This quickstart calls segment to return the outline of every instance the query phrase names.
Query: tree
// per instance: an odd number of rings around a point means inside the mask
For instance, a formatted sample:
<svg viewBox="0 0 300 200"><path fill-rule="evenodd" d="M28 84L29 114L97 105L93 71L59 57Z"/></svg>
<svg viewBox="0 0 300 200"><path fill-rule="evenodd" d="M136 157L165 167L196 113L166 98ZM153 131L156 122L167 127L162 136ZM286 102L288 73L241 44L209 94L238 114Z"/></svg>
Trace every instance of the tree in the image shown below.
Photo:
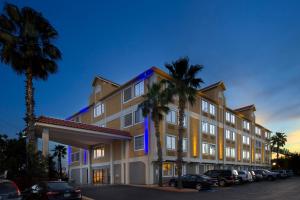
<svg viewBox="0 0 300 200"><path fill-rule="evenodd" d="M182 182L181 178L182 174L182 161L183 157L182 153L183 131L184 112L187 103L193 104L195 102L198 89L203 82L201 78L197 78L196 75L202 70L203 66L198 64L194 65L189 65L189 57L184 57L186 58L181 58L177 60L171 64L166 64L165 66L169 71L169 73L172 79L169 83L169 87L168 87L172 94L178 96L178 107L179 115L178 113L179 122L178 131L177 152L177 156L178 184L178 188L182 188Z"/></svg>
<svg viewBox="0 0 300 200"><path fill-rule="evenodd" d="M48 76L56 72L58 67L56 61L61 59L61 54L58 48L50 42L58 36L57 32L47 19L44 18L42 14L29 7L24 7L20 9L16 6L12 4L5 4L3 14L0 15L0 58L3 63L11 66L11 67L18 75L25 75L26 90L25 94L26 106L26 113L24 119L26 123L26 132L28 136L30 146L31 144L36 151L36 140L34 132L34 124L35 120L34 109L34 94L33 79L38 79L47 80Z"/></svg>
<svg viewBox="0 0 300 200"><path fill-rule="evenodd" d="M171 102L171 95L169 94L169 90L165 89L163 89L163 84L164 83L161 82L157 83L153 83L150 88L148 85L148 90L147 94L143 95L143 97L144 101L139 105L139 109L142 109L142 113L144 117L146 117L150 114L151 118L154 123L156 140L157 150L157 154L158 158L157 161L159 172L159 179L158 184L161 188L162 184L162 151L160 135L160 123L163 118L163 114L164 114L168 113L169 109L168 107L168 103Z"/></svg>
<svg viewBox="0 0 300 200"><path fill-rule="evenodd" d="M271 138L271 147L274 152L275 149L276 154L276 158L278 162L279 156L280 148L284 146L287 141L287 135L284 133L280 132L276 132Z"/></svg>
<svg viewBox="0 0 300 200"><path fill-rule="evenodd" d="M53 151L54 152L53 156L56 157L57 157L58 165L59 170L58 168L60 178L62 178L62 164L61 159L66 157L64 156L67 154L67 150L65 146L63 145L56 145Z"/></svg>

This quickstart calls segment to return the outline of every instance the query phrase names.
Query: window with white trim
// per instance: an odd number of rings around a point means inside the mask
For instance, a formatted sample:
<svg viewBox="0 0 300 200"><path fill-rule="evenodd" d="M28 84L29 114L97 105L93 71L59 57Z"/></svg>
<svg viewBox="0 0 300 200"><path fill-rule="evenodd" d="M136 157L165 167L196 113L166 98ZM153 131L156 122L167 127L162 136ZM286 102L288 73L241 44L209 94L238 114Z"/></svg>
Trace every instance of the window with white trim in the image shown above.
<svg viewBox="0 0 300 200"><path fill-rule="evenodd" d="M256 146L255 144L256 148L260 148L259 149L262 147L262 143L260 141L256 140Z"/></svg>
<svg viewBox="0 0 300 200"><path fill-rule="evenodd" d="M188 116L184 115L183 122L183 126L186 127L187 127L187 117Z"/></svg>
<svg viewBox="0 0 300 200"><path fill-rule="evenodd" d="M208 133L208 123L203 121L202 122L202 132L204 133Z"/></svg>
<svg viewBox="0 0 300 200"><path fill-rule="evenodd" d="M176 150L176 136L167 135L166 138L166 148L169 150Z"/></svg>
<svg viewBox="0 0 300 200"><path fill-rule="evenodd" d="M261 136L261 129L259 127L255 127L255 134Z"/></svg>
<svg viewBox="0 0 300 200"><path fill-rule="evenodd" d="M130 100L131 98L132 100L132 87L129 87L123 90L123 102L126 102Z"/></svg>
<svg viewBox="0 0 300 200"><path fill-rule="evenodd" d="M204 154L211 155L215 155L216 146L214 144L202 143L202 153Z"/></svg>
<svg viewBox="0 0 300 200"><path fill-rule="evenodd" d="M250 130L250 123L248 121L244 120L243 121L243 129L248 130Z"/></svg>
<svg viewBox="0 0 300 200"><path fill-rule="evenodd" d="M203 100L202 101L202 111L207 112L208 112L208 102L207 102Z"/></svg>
<svg viewBox="0 0 300 200"><path fill-rule="evenodd" d="M140 96L144 94L144 81L142 81L140 82L136 84L135 83L134 89L134 93L135 91L134 96L136 97Z"/></svg>
<svg viewBox="0 0 300 200"><path fill-rule="evenodd" d="M105 150L104 146L100 146L93 149L93 158L96 159L101 158L105 156Z"/></svg>
<svg viewBox="0 0 300 200"><path fill-rule="evenodd" d="M242 156L244 160L250 160L250 152L245 150L243 150Z"/></svg>
<svg viewBox="0 0 300 200"><path fill-rule="evenodd" d="M225 119L226 121L231 123L234 124L235 124L235 115L231 113L227 112L225 114Z"/></svg>
<svg viewBox="0 0 300 200"><path fill-rule="evenodd" d="M235 139L236 133L233 131L229 131L231 130L226 129L225 134L226 139L229 140L235 141Z"/></svg>
<svg viewBox="0 0 300 200"><path fill-rule="evenodd" d="M173 163L164 162L162 167L163 169L162 168L163 174L164 177L169 177L173 176Z"/></svg>
<svg viewBox="0 0 300 200"><path fill-rule="evenodd" d="M265 138L269 139L269 132L265 131Z"/></svg>
<svg viewBox="0 0 300 200"><path fill-rule="evenodd" d="M183 138L182 145L183 152L187 152L188 143L188 139L187 138Z"/></svg>
<svg viewBox="0 0 300 200"><path fill-rule="evenodd" d="M225 149L226 157L235 158L235 148L231 147L226 147Z"/></svg>
<svg viewBox="0 0 300 200"><path fill-rule="evenodd" d="M167 115L166 117L166 121L169 123L176 124L177 115L176 117L177 114L176 111L172 110L170 110Z"/></svg>
<svg viewBox="0 0 300 200"><path fill-rule="evenodd" d="M79 152L75 152L71 154L71 162L75 162L79 161L80 156L80 152L78 151Z"/></svg>
<svg viewBox="0 0 300 200"><path fill-rule="evenodd" d="M216 135L216 126L212 124L210 124L209 127L209 133L212 135Z"/></svg>
<svg viewBox="0 0 300 200"><path fill-rule="evenodd" d="M103 103L99 103L95 105L94 108L94 117L97 117L103 114L104 112L104 104Z"/></svg>
<svg viewBox="0 0 300 200"><path fill-rule="evenodd" d="M270 150L270 146L267 144L265 144L265 150L268 151Z"/></svg>
<svg viewBox="0 0 300 200"><path fill-rule="evenodd" d="M255 160L260 161L261 159L261 153L255 153Z"/></svg>
<svg viewBox="0 0 300 200"><path fill-rule="evenodd" d="M134 149L135 151L144 150L144 135L137 135L139 136L134 136Z"/></svg>
<svg viewBox="0 0 300 200"><path fill-rule="evenodd" d="M135 124L139 123L143 121L142 109L136 109L138 110L134 111L134 118Z"/></svg>
<svg viewBox="0 0 300 200"><path fill-rule="evenodd" d="M216 112L216 108L215 105L211 104L209 106L209 113L214 116L215 116Z"/></svg>
<svg viewBox="0 0 300 200"><path fill-rule="evenodd" d="M132 125L133 124L133 120L132 113L127 113L129 114L124 115L124 127L128 127Z"/></svg>
<svg viewBox="0 0 300 200"><path fill-rule="evenodd" d="M250 137L243 135L242 142L243 140L243 144L251 145L250 144Z"/></svg>

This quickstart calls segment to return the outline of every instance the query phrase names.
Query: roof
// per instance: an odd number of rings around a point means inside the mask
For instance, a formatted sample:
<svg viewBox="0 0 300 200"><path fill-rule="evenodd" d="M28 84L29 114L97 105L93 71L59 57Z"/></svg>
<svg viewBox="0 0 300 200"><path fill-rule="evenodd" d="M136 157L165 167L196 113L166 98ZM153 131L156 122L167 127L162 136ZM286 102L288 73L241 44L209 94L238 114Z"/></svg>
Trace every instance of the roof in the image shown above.
<svg viewBox="0 0 300 200"><path fill-rule="evenodd" d="M235 111L239 112L252 109L255 111L256 111L255 105L253 104L251 105L250 105L242 107L235 109Z"/></svg>
<svg viewBox="0 0 300 200"><path fill-rule="evenodd" d="M120 87L120 84L116 83L101 76L97 75L97 77L96 75L93 81L92 85L94 85L96 80L99 79L103 81L111 84L117 87Z"/></svg>
<svg viewBox="0 0 300 200"><path fill-rule="evenodd" d="M99 127L99 126L82 123L72 121L48 117L42 116L41 116L35 121L38 123L44 123L54 125L62 126L71 128L75 128L80 129L92 131L102 132L114 135L122 136L131 138L131 136L129 132L116 129L107 128L103 127Z"/></svg>
<svg viewBox="0 0 300 200"><path fill-rule="evenodd" d="M226 89L225 85L223 81L218 81L220 82L217 82L201 89L200 90L201 92L205 92L205 91L213 89L219 86L221 86L223 90L227 90Z"/></svg>

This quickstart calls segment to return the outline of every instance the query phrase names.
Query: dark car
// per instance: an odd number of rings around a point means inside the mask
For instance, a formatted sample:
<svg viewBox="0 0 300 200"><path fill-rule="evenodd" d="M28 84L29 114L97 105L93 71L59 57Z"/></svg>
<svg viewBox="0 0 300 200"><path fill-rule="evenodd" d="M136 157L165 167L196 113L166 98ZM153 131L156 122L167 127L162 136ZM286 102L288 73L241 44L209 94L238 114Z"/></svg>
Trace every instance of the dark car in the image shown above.
<svg viewBox="0 0 300 200"><path fill-rule="evenodd" d="M219 186L231 185L239 182L238 176L238 172L235 170L209 170L204 174L212 178L216 181L217 181Z"/></svg>
<svg viewBox="0 0 300 200"><path fill-rule="evenodd" d="M183 187L188 188L194 188L198 190L204 189L208 189L209 188L213 185L214 185L214 181L209 177L205 175L198 175L192 174L188 174L183 176L182 177L182 183ZM177 186L177 178L171 178L169 181L169 186L173 186L173 187Z"/></svg>
<svg viewBox="0 0 300 200"><path fill-rule="evenodd" d="M18 187L13 181L7 180L1 180L0 178L0 200L21 200L21 197L20 192Z"/></svg>
<svg viewBox="0 0 300 200"><path fill-rule="evenodd" d="M60 181L44 181L46 182L41 182L24 191L23 195L23 199L27 200L33 200L37 199L46 200L80 200L82 199L81 190L77 189L70 185L66 182Z"/></svg>

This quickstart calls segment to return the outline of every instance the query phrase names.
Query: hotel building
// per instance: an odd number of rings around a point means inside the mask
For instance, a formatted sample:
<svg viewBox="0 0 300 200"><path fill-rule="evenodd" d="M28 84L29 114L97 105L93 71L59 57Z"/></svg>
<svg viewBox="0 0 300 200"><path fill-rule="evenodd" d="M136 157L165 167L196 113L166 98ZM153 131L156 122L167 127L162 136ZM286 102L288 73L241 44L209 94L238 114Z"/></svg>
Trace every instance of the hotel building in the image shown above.
<svg viewBox="0 0 300 200"><path fill-rule="evenodd" d="M157 158L156 142L153 123L149 117L143 117L141 111L137 109L139 104L143 101L142 95L147 92L147 85L165 79L170 79L169 75L156 67L152 67L124 84L120 85L99 76L95 77L92 84L93 89L89 99L88 106L67 119L64 123L71 123L72 127L76 126L85 128L89 130L100 130L119 137L111 139L103 139L96 141L86 149L73 146L68 146L69 170L70 178L81 184L93 183L98 184L106 183L125 184L153 184L158 182L158 169L155 162ZM236 109L227 107L224 92L226 88L223 82L219 82L199 90L194 104L186 106L184 121L184 131L183 148L184 156L183 173L203 173L210 169L231 169L270 168L271 152L266 139L270 137L271 131L256 122L255 117L255 106L251 105ZM170 111L161 122L160 127L163 155L163 177L165 181L169 178L177 175L176 164L176 154L178 131L178 112L177 103L169 104Z"/></svg>

